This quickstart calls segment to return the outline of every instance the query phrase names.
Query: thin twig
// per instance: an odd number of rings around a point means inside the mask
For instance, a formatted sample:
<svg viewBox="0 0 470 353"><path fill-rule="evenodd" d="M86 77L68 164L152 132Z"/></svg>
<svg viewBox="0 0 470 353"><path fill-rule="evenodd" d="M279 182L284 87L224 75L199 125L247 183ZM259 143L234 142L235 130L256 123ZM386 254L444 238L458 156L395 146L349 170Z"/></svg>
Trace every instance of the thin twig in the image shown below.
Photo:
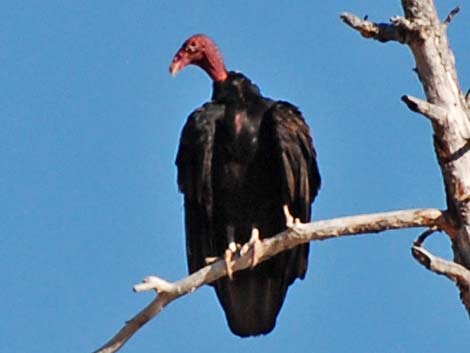
<svg viewBox="0 0 470 353"><path fill-rule="evenodd" d="M460 7L458 6L455 8L449 13L444 22L445 25L449 25L457 14L459 13L460 9Z"/></svg>
<svg viewBox="0 0 470 353"><path fill-rule="evenodd" d="M416 246L421 246L424 242L429 236L439 230L435 227L432 227L423 232L415 241L414 244Z"/></svg>

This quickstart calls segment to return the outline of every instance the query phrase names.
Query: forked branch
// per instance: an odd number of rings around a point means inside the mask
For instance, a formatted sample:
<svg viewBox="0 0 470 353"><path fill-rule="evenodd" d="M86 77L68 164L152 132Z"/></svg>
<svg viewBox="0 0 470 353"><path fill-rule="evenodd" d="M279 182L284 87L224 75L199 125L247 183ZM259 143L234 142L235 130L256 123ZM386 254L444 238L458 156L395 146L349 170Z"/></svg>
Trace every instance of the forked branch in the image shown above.
<svg viewBox="0 0 470 353"><path fill-rule="evenodd" d="M382 232L386 230L421 227L441 229L447 232L452 232L453 228L447 221L446 212L436 209L413 209L399 211L352 216L319 221L306 224L295 223L292 227L274 237L262 240L256 247L256 257L259 263L283 251L308 242L361 234ZM160 278L153 276L148 277L141 283L134 286L134 291L156 290L159 294L149 305L127 322L115 336L95 353L110 353L118 351L141 327L162 311L164 307L176 299L194 291L205 284L211 283L218 279L227 275L227 269L223 260L219 260L172 284ZM253 249L251 248L233 261L233 272L252 267Z"/></svg>

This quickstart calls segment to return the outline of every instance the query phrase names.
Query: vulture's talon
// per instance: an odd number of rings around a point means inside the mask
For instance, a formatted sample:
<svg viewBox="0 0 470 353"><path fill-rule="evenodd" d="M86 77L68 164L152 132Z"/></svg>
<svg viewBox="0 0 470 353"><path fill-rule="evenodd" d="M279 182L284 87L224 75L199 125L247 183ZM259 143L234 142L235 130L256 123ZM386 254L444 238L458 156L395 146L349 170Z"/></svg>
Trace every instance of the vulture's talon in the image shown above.
<svg viewBox="0 0 470 353"><path fill-rule="evenodd" d="M231 252L235 254L236 253L240 251L241 247L241 245L237 243L233 242L230 242L230 243L228 247Z"/></svg>
<svg viewBox="0 0 470 353"><path fill-rule="evenodd" d="M234 260L238 255L239 257L239 252L241 248L240 244L238 244L234 242L230 242L228 247L225 251L224 256L225 265L227 273L227 276L231 279L233 279L233 268Z"/></svg>
<svg viewBox="0 0 470 353"><path fill-rule="evenodd" d="M286 222L286 227L290 229L292 229L294 226L296 222L296 220L294 220L294 218L291 214L287 205L286 203L283 207L283 211L285 216Z"/></svg>
<svg viewBox="0 0 470 353"><path fill-rule="evenodd" d="M254 268L259 262L260 256L260 252L259 251L261 243L259 235L259 231L257 228L253 228L252 231L250 239L248 243L250 248L252 248L251 264L251 268Z"/></svg>

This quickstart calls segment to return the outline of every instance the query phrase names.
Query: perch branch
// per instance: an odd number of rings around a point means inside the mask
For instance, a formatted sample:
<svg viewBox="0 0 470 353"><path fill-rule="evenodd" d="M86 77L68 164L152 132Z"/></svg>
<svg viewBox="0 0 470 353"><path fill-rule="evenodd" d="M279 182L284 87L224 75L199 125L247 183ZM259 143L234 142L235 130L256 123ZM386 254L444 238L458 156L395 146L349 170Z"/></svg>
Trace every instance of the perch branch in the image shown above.
<svg viewBox="0 0 470 353"><path fill-rule="evenodd" d="M386 230L419 227L434 227L448 232L453 232L453 228L447 221L446 213L437 209L414 209L408 210L352 216L319 221L306 224L294 223L291 227L275 236L261 241L256 245L256 260L261 262L283 251L294 247L302 243L367 233L378 233ZM164 307L174 300L195 290L205 284L211 283L218 279L227 275L227 271L224 261L220 259L187 277L173 283L168 282L160 278L152 276L148 277L141 283L134 286L134 291L155 290L159 293L149 305L127 322L121 330L109 341L94 353L112 353L117 351L146 323L162 311ZM253 259L253 246L233 261L233 272L251 267Z"/></svg>

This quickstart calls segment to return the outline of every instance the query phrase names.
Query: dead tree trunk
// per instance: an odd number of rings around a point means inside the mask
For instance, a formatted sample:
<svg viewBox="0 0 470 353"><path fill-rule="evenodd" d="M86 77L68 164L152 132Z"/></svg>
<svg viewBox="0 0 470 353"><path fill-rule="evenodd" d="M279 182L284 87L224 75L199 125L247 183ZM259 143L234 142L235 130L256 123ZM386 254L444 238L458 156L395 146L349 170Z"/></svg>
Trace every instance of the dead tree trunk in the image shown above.
<svg viewBox="0 0 470 353"><path fill-rule="evenodd" d="M446 230L452 243L455 264L459 264L459 276L448 269L437 269L430 254L417 247L413 248L413 254L417 260L429 269L452 278L459 287L463 303L470 315L470 294L468 278L468 271L470 265L470 123L469 104L460 87L455 66L455 59L448 42L447 28L459 9L453 10L443 23L439 18L433 0L402 0L405 17L393 17L390 24L382 24L366 21L347 13L342 14L343 21L360 32L364 37L376 39L382 42L395 41L408 45L416 61L416 71L424 89L427 101L406 95L401 98L410 109L423 115L431 121L434 132L434 143L436 154L442 172L447 201L448 215L452 228Z"/></svg>

